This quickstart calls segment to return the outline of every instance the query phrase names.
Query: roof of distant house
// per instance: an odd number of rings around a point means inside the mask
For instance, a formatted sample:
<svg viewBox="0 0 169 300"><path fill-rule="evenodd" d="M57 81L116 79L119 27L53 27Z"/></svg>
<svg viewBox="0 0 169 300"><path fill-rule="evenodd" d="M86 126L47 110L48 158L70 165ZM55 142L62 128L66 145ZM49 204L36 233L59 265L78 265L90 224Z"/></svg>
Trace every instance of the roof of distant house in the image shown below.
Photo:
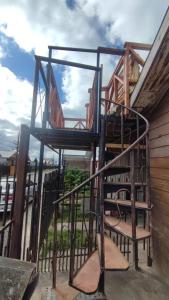
<svg viewBox="0 0 169 300"><path fill-rule="evenodd" d="M16 155L16 151L14 150L9 150L11 151L8 150L6 151L0 151L0 157L2 158L6 158L7 159L11 158Z"/></svg>

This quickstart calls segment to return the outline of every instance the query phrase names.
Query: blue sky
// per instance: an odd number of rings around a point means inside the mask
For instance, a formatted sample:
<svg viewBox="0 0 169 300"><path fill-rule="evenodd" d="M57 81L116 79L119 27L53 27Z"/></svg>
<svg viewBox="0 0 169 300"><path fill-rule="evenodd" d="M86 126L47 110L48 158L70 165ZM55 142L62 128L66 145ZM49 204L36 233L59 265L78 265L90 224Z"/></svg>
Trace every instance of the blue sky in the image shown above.
<svg viewBox="0 0 169 300"><path fill-rule="evenodd" d="M50 1L40 0L33 1L25 0L0 0L0 79L1 83L0 96L1 100L0 107L1 112L0 123L1 148L5 149L10 148L11 141L16 140L17 132L21 122L29 123L30 119L32 95L34 70L34 53L41 55L47 55L48 51L48 45L55 45L79 47L94 48L101 46L112 46L121 47L125 41L130 41L152 43L159 27L168 5L168 0L141 0L120 0L107 0L103 1L93 0L48 0ZM89 100L87 91L91 84L93 76L92 72L86 72L71 68L57 67L56 77L60 95L62 99L64 112L65 116L85 116L84 104ZM62 51L57 53L57 57L63 59L67 59L91 64L95 64L95 57L82 54L72 53L68 54ZM113 70L114 62L110 56L104 56L102 62L106 70L104 80L107 82Z"/></svg>

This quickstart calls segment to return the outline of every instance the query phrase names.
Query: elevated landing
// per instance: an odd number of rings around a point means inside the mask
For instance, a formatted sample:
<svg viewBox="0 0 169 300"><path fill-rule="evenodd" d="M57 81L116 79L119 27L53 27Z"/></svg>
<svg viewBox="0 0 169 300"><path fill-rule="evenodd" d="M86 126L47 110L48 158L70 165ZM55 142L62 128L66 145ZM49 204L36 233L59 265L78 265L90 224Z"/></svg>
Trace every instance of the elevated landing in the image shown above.
<svg viewBox="0 0 169 300"><path fill-rule="evenodd" d="M98 143L98 135L90 131L85 130L81 129L71 129L73 128L67 129L50 129L34 128L32 129L31 130L31 134L40 141L44 143L46 146L50 146L54 149L62 149L75 150L79 150L90 151L92 146L92 143Z"/></svg>

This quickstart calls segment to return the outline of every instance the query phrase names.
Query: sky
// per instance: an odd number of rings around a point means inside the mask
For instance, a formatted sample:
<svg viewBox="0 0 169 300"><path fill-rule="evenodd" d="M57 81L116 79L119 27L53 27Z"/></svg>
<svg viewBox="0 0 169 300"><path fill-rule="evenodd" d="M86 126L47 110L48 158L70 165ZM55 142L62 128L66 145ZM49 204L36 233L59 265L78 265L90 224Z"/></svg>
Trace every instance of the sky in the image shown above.
<svg viewBox="0 0 169 300"><path fill-rule="evenodd" d="M121 47L125 41L130 41L148 43L152 43L154 39L169 4L169 0L105 0L103 1L95 0L0 0L0 138L1 142L0 146L0 150L10 150L16 147L17 134L21 123L29 125L30 119L33 88L34 64L35 66L34 54L46 56L48 53L48 45L54 45L74 47L95 48L99 46ZM85 110L84 106L88 99L88 89L91 85L93 74L91 71L86 71L68 67L57 67L56 71L60 94L63 105L64 115L73 117L77 116L81 117L85 117ZM55 53L57 58L65 59L95 65L95 56L70 52L70 53L60 51ZM106 70L104 77L105 84L113 70L115 61L113 61L111 56L103 56L102 62ZM36 156L38 143L34 143L33 155Z"/></svg>

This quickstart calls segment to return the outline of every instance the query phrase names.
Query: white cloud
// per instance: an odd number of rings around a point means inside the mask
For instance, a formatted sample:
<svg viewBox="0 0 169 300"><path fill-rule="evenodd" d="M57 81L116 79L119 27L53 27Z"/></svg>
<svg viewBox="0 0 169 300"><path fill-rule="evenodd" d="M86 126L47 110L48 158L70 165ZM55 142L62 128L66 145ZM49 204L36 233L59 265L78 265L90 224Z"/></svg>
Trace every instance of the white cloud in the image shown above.
<svg viewBox="0 0 169 300"><path fill-rule="evenodd" d="M66 1L52 0L44 1L46 0L1 0L0 5L0 30L8 37L12 37L22 50L29 52L35 50L36 54L43 55L47 55L47 46L52 44L55 45L96 48L98 46L107 46L108 42L113 45L117 39L123 42L127 40L131 41L151 43L152 42L159 27L168 4L168 0L120 0L106 0L102 1L94 0L77 0L75 9L71 10L66 6ZM25 80L20 80L10 71L7 68L0 66L0 77L2 89L0 89L2 110L4 118L8 118L16 124L19 117L26 117L30 116L31 109L32 87L30 83ZM70 68L66 68L64 72L63 81L63 90L66 96L66 103L63 105L66 115L77 116L85 116L85 109L84 105L88 99L88 95L87 90L92 84L91 78L93 78L92 72L83 71L78 69ZM57 58L62 58L89 64L96 64L96 59L93 55L87 56L84 54L60 52L56 52ZM113 64L109 56L103 56L102 61L106 69L104 81L107 81L113 68ZM0 56L4 55L3 51L0 47Z"/></svg>
<svg viewBox="0 0 169 300"><path fill-rule="evenodd" d="M110 42L114 43L116 38L121 38L123 42L128 41L144 42L148 42L152 43L155 35L159 27L165 12L169 4L168 0L148 0L121 0L119 3L119 0L107 0L103 1L91 0L79 0L78 2L81 8L85 14L91 17L97 16L101 24L107 25L107 37Z"/></svg>
<svg viewBox="0 0 169 300"><path fill-rule="evenodd" d="M26 118L24 119L30 118L31 109L32 95L32 86L27 80L23 80L16 77L14 73L12 72L7 68L0 65L0 80L1 84L0 93L0 104L1 118L8 120L14 124L18 126L20 122L19 119L22 118Z"/></svg>

